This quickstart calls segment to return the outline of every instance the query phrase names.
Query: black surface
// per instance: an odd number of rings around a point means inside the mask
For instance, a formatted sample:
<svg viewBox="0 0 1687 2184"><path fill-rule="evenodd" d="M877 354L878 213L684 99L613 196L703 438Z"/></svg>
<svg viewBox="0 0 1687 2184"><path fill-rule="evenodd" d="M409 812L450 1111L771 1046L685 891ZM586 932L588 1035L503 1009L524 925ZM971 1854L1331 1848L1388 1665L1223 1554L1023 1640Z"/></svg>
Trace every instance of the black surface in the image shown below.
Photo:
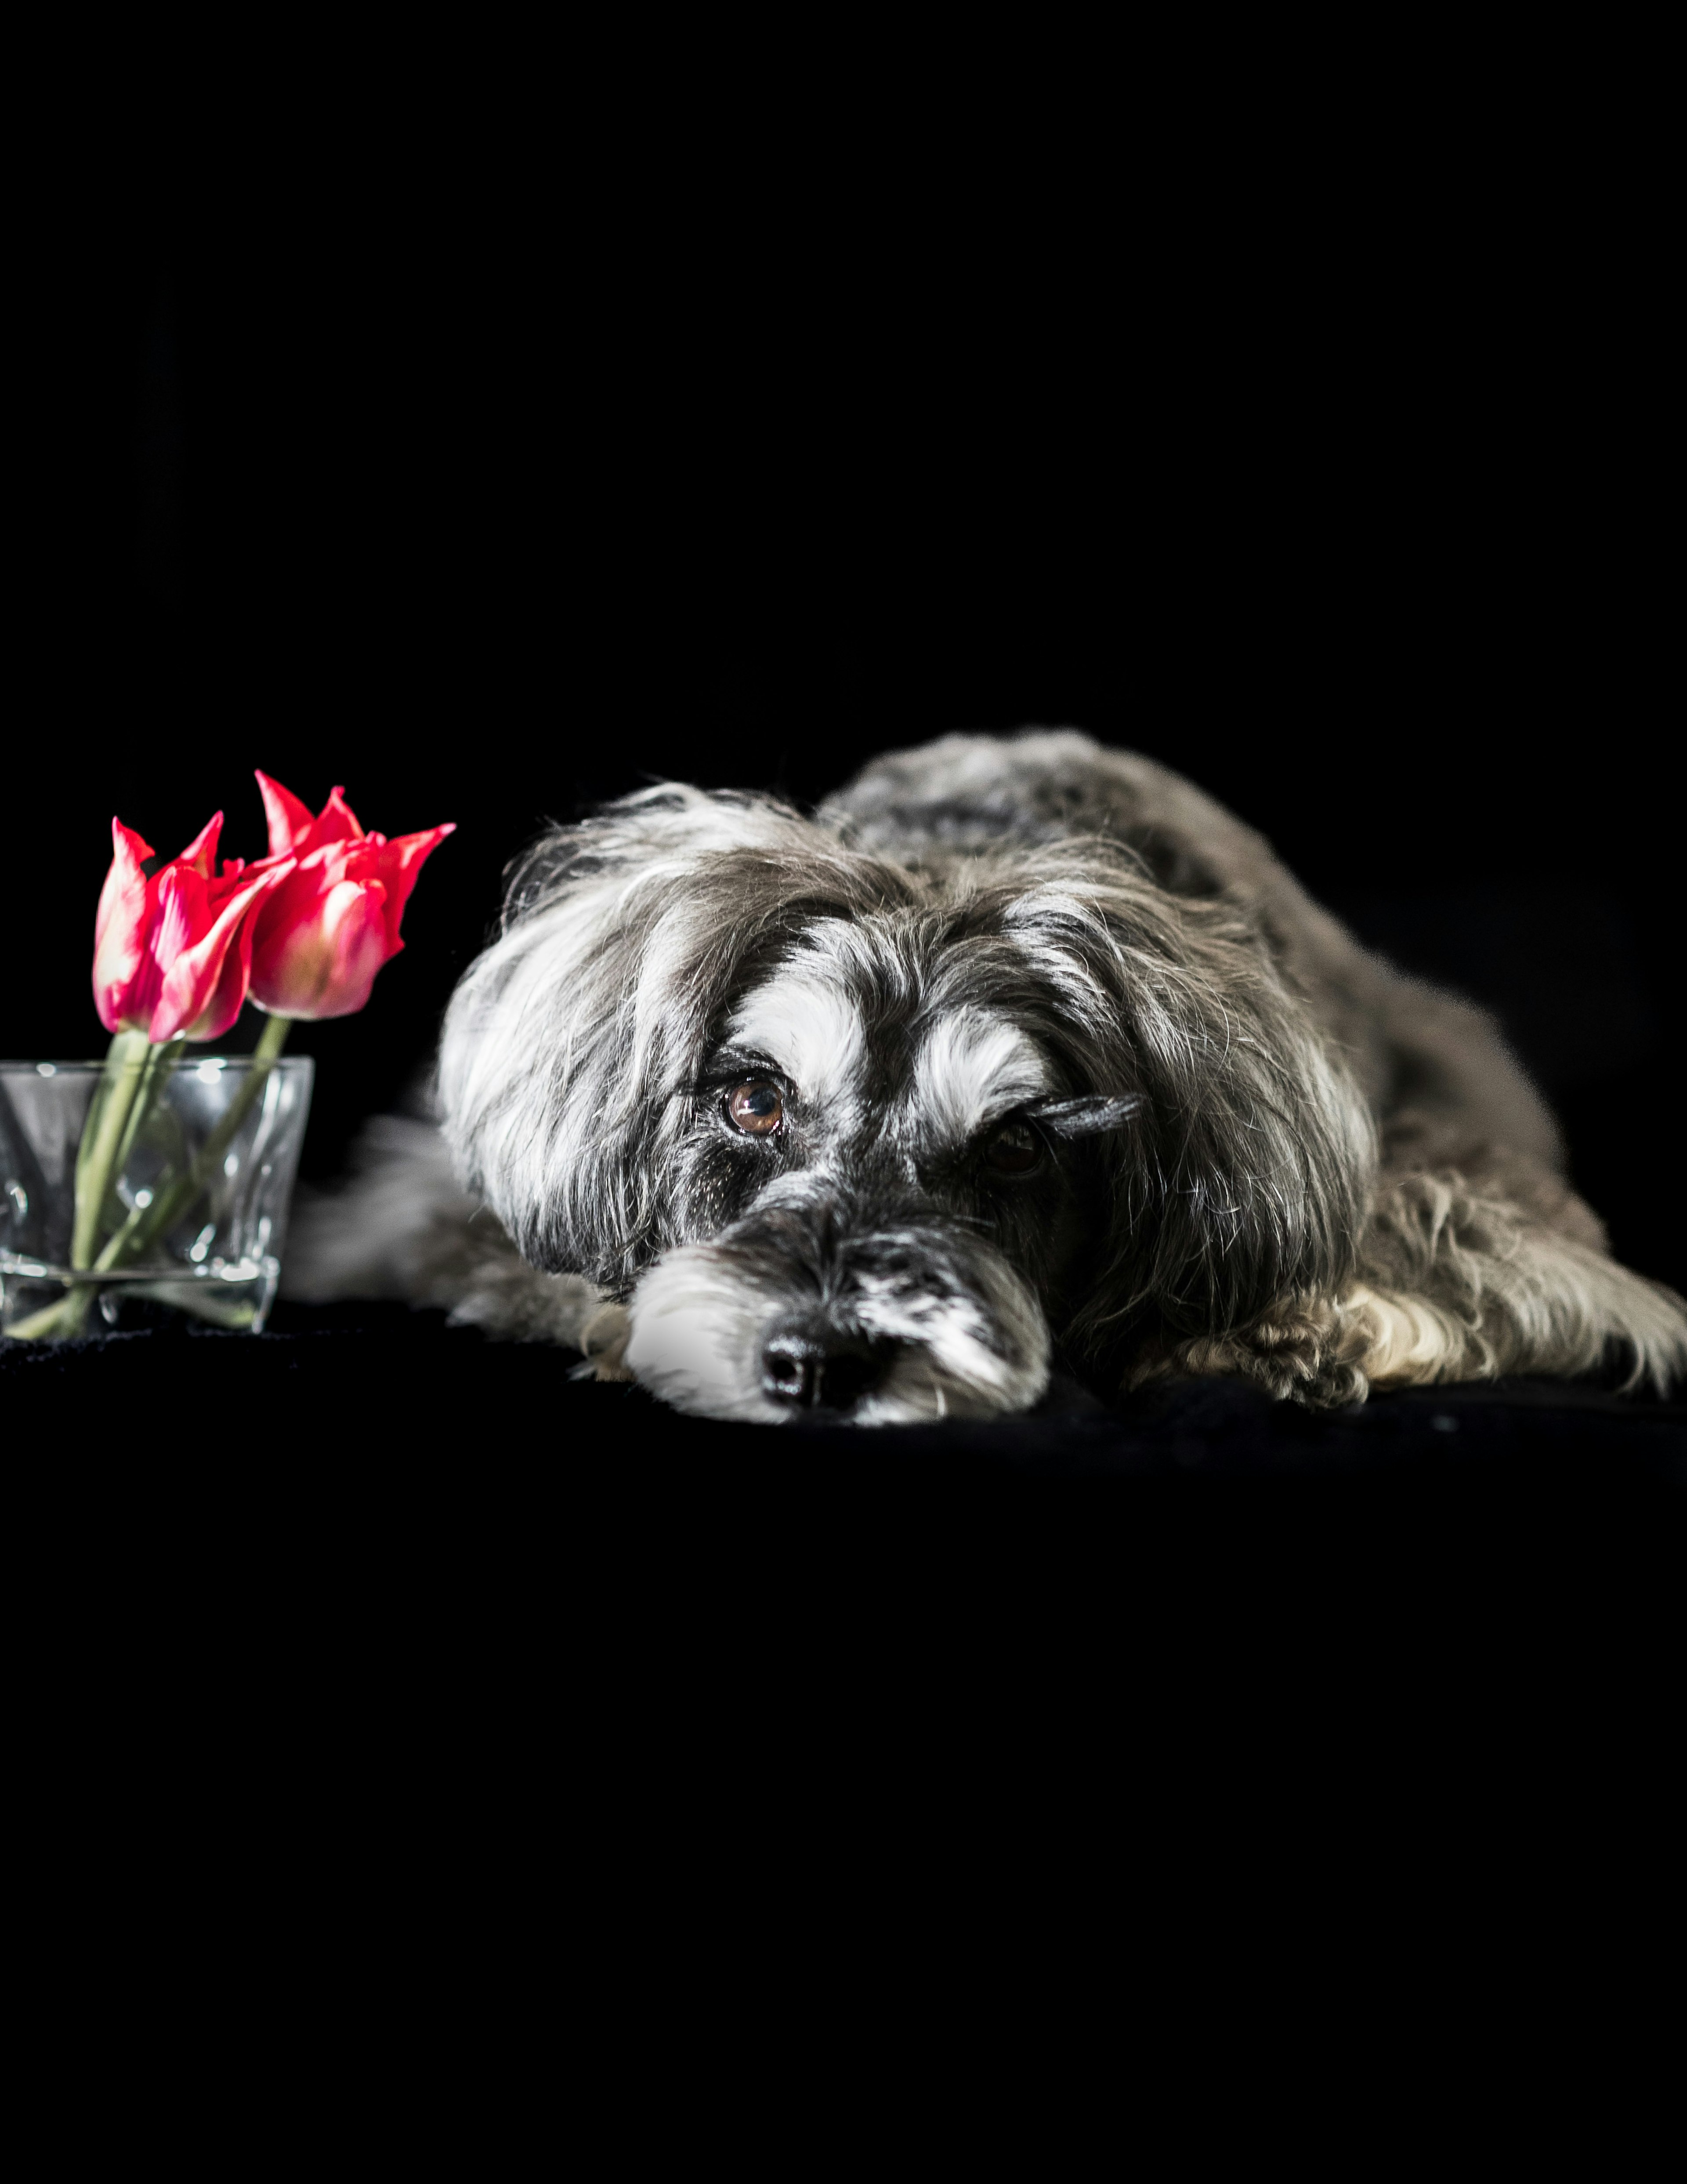
<svg viewBox="0 0 1687 2184"><path fill-rule="evenodd" d="M0 1347L0 1534L7 1541L22 1801L42 1841L23 1860L27 1881L64 1867L68 1902L157 1904L175 1949L184 1915L217 1920L243 1965L255 1907L329 1966L379 1919L383 1962L433 1961L454 1919L545 1964L572 1962L582 1920L608 1925L619 1977L631 1921L654 1920L658 1977L674 1926L705 1905L738 1954L746 1903L801 1936L813 1906L877 1899L887 1864L917 1887L955 1886L994 1950L1004 1891L1077 1936L1095 1932L1097 1892L1187 1930L1238 1890L1291 1923L1299 1961L1309 1902L1410 1903L1449 1861L1491 1897L1563 1840L1547 1882L1554 1919L1587 1845L1575 1815L1591 1800L1606 1814L1614 1847L1595 1862L1600 1917L1675 1804L1687 1504L1687 1416L1586 1390L1525 1384L1383 1398L1356 1414L1317 1421L1211 1382L1125 1409L927 1430L748 1429L674 1417L627 1388L576 1383L554 1350L498 1347L397 1307L281 1313L272 1334L140 1334L53 1351Z"/></svg>
<svg viewBox="0 0 1687 2184"><path fill-rule="evenodd" d="M1228 1790L1210 1825L1258 1795L1234 1770L1278 1769L1291 1721L1332 1779L1367 1744L1386 1774L1399 1734L1491 1770L1526 1718L1555 1741L1571 1722L1642 1764L1661 1763L1687 1618L1687 1409L1535 1381L1399 1394L1321 1418L1219 1381L1189 1383L1110 1411L1061 1399L1034 1418L925 1428L743 1427L676 1416L632 1388L576 1381L556 1350L495 1345L400 1306L282 1309L264 1336L144 1331L50 1349L0 1345L1 1494L31 1679L49 1692L70 1673L82 1708L148 1769L161 1736L191 1769L237 1745L263 1796L274 1740L314 1772L378 1781L396 1738L419 1763L445 1733L472 1769L448 1794L472 1802L481 1767L517 1817L529 1795L617 1811L622 1769L658 1798L639 1825L690 1828L698 1783L740 1773L780 1806L782 1771L800 1751L808 1798L831 1799L836 1738L881 1764L934 1765L948 1739L1036 1738L1066 1766L1135 1780L1133 1799L1181 1797L1155 1770L1176 1750Z"/></svg>
<svg viewBox="0 0 1687 2184"><path fill-rule="evenodd" d="M1273 1402L1241 1383L1204 1379L1149 1390L1111 1408L1065 1380L1027 1417L867 1430L819 1419L771 1428L682 1417L632 1387L576 1378L574 1355L547 1346L487 1342L476 1330L449 1328L441 1313L375 1303L314 1307L281 1304L262 1336L234 1335L178 1321L58 1345L0 1344L0 1388L8 1420L53 1418L70 1434L96 1434L103 1421L148 1439L190 1409L203 1432L269 1460L283 1447L310 1465L359 1462L378 1451L473 1467L532 1462L560 1479L576 1463L605 1473L623 1461L666 1483L705 1470L725 1479L852 1481L873 1492L929 1486L962 1496L1011 1483L1084 1479L1314 1483L1336 1502L1361 1486L1417 1497L1480 1496L1495 1479L1612 1508L1652 1496L1662 1511L1687 1484L1687 1406L1589 1384L1523 1379L1376 1394L1364 1405L1331 1413Z"/></svg>

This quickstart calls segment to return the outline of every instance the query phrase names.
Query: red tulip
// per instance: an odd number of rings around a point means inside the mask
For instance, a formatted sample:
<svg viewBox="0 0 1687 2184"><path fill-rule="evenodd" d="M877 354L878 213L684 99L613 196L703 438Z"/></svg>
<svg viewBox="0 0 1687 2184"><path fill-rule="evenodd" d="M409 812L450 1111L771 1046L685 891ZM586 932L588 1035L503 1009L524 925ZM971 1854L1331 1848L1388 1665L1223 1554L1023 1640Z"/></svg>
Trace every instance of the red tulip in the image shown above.
<svg viewBox="0 0 1687 2184"><path fill-rule="evenodd" d="M187 850L148 878L142 863L156 854L140 835L113 818L114 858L102 892L97 916L93 983L96 1007L107 1030L143 1031L154 1044L181 1036L201 1041L219 1038L233 1024L247 996L253 937L252 910L266 894L286 881L293 861L272 859L248 870L238 861L225 863L220 878L213 870L223 814L217 813Z"/></svg>
<svg viewBox="0 0 1687 2184"><path fill-rule="evenodd" d="M257 775L269 819L270 853L264 867L287 867L286 875L255 918L250 993L258 1006L280 1017L315 1019L348 1015L365 1006L376 973L404 946L398 930L404 911L424 861L454 827L448 824L390 841L379 833L365 833L336 786L321 813L313 818L307 807L282 786L259 772Z"/></svg>

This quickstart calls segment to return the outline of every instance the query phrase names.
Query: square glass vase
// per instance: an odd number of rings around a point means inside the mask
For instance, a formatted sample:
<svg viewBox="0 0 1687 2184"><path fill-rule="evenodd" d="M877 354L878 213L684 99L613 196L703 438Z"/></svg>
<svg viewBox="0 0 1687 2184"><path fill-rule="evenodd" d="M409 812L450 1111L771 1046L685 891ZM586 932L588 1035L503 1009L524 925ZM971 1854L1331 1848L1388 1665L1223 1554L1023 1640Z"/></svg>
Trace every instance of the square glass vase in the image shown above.
<svg viewBox="0 0 1687 2184"><path fill-rule="evenodd" d="M84 1175L82 1218L78 1222L78 1156L97 1097L112 1079L106 1062L0 1062L0 1336L60 1340L143 1325L183 1314L225 1329L261 1332L277 1290L289 1208L315 1077L311 1058L187 1056L162 1072L95 1208Z"/></svg>

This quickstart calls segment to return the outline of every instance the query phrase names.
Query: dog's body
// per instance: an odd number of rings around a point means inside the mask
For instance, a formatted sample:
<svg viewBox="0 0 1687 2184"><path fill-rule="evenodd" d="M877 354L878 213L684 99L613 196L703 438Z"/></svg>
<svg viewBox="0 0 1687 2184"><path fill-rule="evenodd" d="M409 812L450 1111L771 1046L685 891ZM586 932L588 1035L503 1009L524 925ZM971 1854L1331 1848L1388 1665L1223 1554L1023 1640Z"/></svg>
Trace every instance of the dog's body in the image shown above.
<svg viewBox="0 0 1687 2184"><path fill-rule="evenodd" d="M296 1294L404 1294L509 1336L561 1340L688 1410L771 1420L816 1403L866 1423L1022 1410L1042 1396L1055 1358L1105 1396L1167 1373L1229 1373L1311 1403L1361 1400L1369 1386L1524 1373L1573 1375L1613 1361L1661 1388L1687 1368L1687 1317L1679 1299L1612 1261L1597 1218L1568 1187L1556 1125L1484 1015L1390 970L1311 900L1262 840L1191 784L1153 762L1057 731L1006 739L959 736L880 759L809 822L772 798L657 788L545 838L517 871L501 937L465 975L447 1018L438 1078L441 1123L385 1122L363 1182L318 1212L297 1251Z"/></svg>

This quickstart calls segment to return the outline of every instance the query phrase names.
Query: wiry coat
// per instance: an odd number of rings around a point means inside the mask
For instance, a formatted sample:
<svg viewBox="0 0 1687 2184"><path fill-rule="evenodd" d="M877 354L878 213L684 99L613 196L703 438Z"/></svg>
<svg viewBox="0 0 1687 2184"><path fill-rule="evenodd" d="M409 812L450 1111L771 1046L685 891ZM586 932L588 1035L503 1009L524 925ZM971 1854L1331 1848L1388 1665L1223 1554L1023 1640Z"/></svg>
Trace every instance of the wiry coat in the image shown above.
<svg viewBox="0 0 1687 2184"><path fill-rule="evenodd" d="M1556 1126L1486 1017L1381 963L1308 898L1262 840L1189 783L1152 762L1063 732L946 738L877 760L810 821L772 798L660 786L544 838L515 873L501 936L467 972L448 1013L437 1084L454 1187L428 1126L390 1124L359 1195L318 1214L292 1286L315 1294L381 1290L443 1303L498 1332L564 1340L685 1407L748 1418L783 1417L796 1399L833 1403L862 1423L1024 1408L1040 1398L1055 1358L1105 1394L1169 1372L1233 1373L1311 1403L1361 1400L1370 1384L1591 1368L1612 1357L1661 1386L1687 1363L1681 1301L1611 1261L1597 1218L1567 1187ZM753 1139L732 1126L732 1085L766 1084L777 1128ZM1029 1167L1003 1177L988 1157L1005 1129Z"/></svg>

